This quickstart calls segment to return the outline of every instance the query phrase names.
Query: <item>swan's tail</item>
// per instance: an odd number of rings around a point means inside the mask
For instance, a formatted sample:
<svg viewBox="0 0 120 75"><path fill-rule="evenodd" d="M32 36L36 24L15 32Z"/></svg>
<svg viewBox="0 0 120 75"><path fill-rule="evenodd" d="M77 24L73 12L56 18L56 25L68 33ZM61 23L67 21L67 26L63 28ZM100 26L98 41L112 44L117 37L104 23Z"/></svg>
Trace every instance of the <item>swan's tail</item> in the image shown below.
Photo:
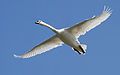
<svg viewBox="0 0 120 75"><path fill-rule="evenodd" d="M87 45L83 44L81 44L81 46L86 53L87 47Z"/></svg>

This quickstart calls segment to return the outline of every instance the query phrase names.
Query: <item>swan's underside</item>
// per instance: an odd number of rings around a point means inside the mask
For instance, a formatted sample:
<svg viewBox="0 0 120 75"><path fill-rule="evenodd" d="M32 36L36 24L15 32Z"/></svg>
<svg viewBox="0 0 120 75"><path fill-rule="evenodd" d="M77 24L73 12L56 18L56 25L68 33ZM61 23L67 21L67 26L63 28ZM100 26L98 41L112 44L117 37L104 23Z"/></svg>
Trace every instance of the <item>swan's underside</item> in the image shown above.
<svg viewBox="0 0 120 75"><path fill-rule="evenodd" d="M88 46L79 43L78 39L80 36L85 34L85 33L99 25L108 18L111 14L111 10L108 8L104 8L103 12L98 16L94 17L91 18L82 22L78 23L75 25L69 28L68 28L64 30L70 33L70 35L73 35L73 38L74 36L77 42L75 43L76 44L75 48L73 47L74 50L80 54L84 54L86 51L86 47ZM59 37L58 38L57 34L53 36L52 37L40 44L36 46L29 51L24 54L23 54L19 56L15 55L15 57L25 58L29 58L35 56L35 55L43 53L59 46L63 46L61 45L65 43L72 46L73 44L74 46L74 43L73 42L68 43L63 40ZM77 44L76 43L77 43L79 44L77 48ZM63 36L62 36L63 38L65 37ZM67 38L71 37L70 36L68 37ZM73 43L72 45L70 44ZM65 35L67 36L67 34Z"/></svg>

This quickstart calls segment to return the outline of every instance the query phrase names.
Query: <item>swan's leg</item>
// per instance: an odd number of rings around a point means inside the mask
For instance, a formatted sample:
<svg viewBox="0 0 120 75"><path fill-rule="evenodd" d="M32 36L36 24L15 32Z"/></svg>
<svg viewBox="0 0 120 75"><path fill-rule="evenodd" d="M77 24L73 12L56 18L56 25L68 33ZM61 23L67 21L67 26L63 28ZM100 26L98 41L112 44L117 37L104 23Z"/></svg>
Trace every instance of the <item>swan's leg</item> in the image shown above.
<svg viewBox="0 0 120 75"><path fill-rule="evenodd" d="M84 49L83 49L81 45L79 45L79 47L84 55L84 53L86 53Z"/></svg>
<svg viewBox="0 0 120 75"><path fill-rule="evenodd" d="M77 53L81 55L81 53L77 50L74 48L73 48Z"/></svg>

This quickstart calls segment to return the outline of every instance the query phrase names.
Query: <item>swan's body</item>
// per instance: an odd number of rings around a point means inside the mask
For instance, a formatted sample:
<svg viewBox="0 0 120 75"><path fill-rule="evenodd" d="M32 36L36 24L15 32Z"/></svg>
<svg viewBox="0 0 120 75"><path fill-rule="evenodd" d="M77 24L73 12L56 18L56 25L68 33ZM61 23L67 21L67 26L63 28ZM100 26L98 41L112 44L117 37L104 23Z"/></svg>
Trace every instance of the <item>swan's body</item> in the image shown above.
<svg viewBox="0 0 120 75"><path fill-rule="evenodd" d="M18 56L14 55L17 57L24 58L28 58L34 56L38 54L40 54L44 52L49 51L49 50L54 48L60 46L65 43L66 44L70 46L77 52L80 54L85 54L87 46L83 44L80 44L79 40L78 42L78 39L80 36L85 34L85 33L99 25L108 18L111 14L111 10L107 8L104 8L104 10L101 15L92 18L84 21L75 25L75 26L65 29L57 29L48 24L44 22L39 20L40 21L34 22L37 24L48 27L50 29L57 34L55 35L42 43L34 47L33 49L26 53L20 56Z"/></svg>

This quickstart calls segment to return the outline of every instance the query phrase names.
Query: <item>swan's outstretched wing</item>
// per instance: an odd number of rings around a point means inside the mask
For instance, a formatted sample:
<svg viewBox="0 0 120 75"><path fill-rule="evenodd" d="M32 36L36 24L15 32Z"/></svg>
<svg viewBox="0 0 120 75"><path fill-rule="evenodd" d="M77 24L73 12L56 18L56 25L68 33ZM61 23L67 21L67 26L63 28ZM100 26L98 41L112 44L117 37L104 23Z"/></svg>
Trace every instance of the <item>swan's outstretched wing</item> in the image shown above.
<svg viewBox="0 0 120 75"><path fill-rule="evenodd" d="M74 26L68 29L69 32L73 34L76 38L79 38L80 35L84 35L85 33L99 25L104 21L110 16L112 11L111 10L111 9L104 7L104 9L102 13L103 14L98 15L100 16L93 17L90 19L89 19L77 24Z"/></svg>
<svg viewBox="0 0 120 75"><path fill-rule="evenodd" d="M54 36L50 38L42 43L36 46L31 50L28 52L24 54L19 56L15 55L14 54L15 57L24 58L29 58L34 56L38 54L40 54L44 52L49 51L49 50L57 47L62 45L63 43L55 34Z"/></svg>

